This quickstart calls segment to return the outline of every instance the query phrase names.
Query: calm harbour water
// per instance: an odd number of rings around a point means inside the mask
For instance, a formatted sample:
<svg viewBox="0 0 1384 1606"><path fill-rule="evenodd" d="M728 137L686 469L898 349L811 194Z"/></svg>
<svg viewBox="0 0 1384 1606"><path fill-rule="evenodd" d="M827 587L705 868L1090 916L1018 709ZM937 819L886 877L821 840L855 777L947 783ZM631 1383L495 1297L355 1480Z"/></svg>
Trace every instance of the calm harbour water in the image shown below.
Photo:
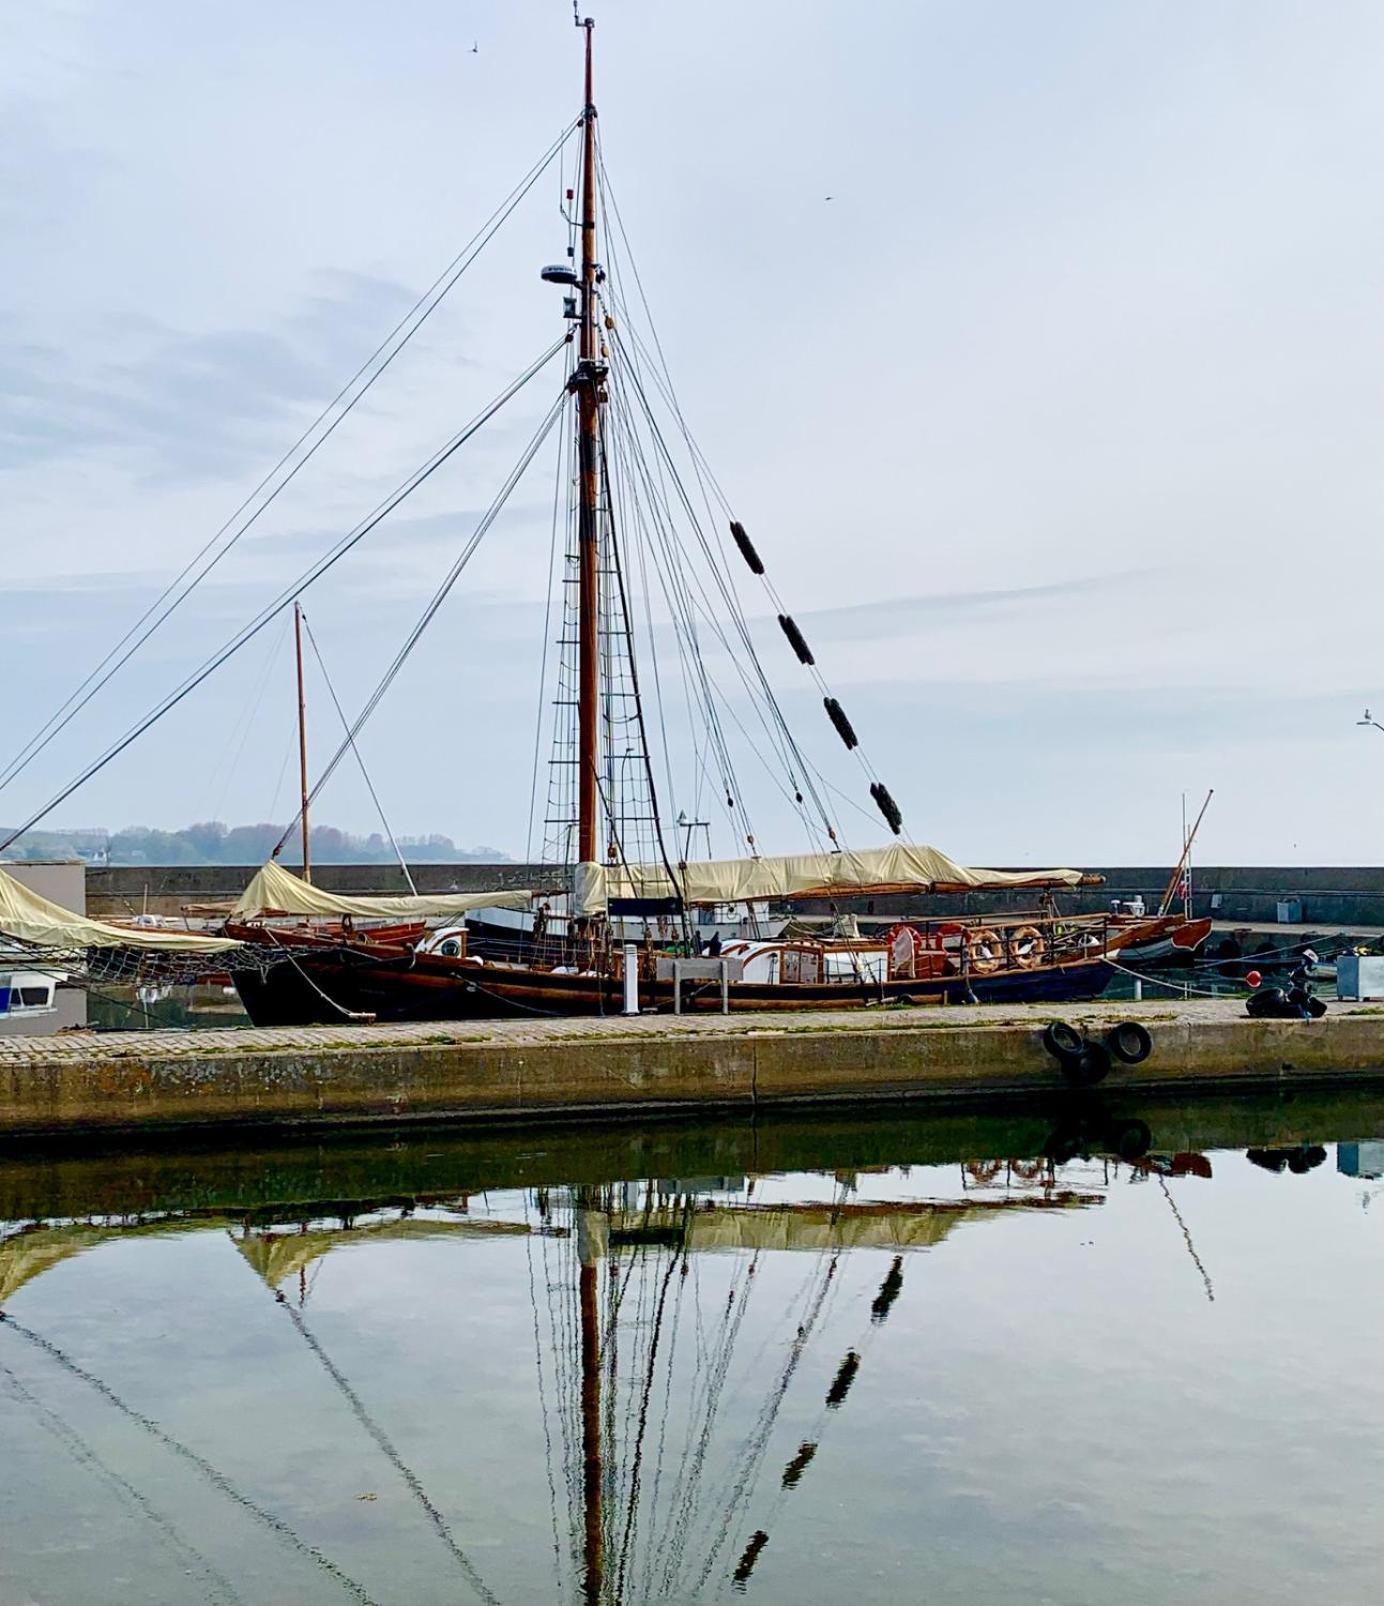
<svg viewBox="0 0 1384 1606"><path fill-rule="evenodd" d="M1384 1567L1384 1276L1384 1092L1132 1107L1091 1099L1006 1115L887 1113L749 1124L631 1127L517 1134L421 1131L275 1148L0 1157L0 1445L0 1600L10 1603L711 1601L1178 1602L1370 1600Z"/></svg>

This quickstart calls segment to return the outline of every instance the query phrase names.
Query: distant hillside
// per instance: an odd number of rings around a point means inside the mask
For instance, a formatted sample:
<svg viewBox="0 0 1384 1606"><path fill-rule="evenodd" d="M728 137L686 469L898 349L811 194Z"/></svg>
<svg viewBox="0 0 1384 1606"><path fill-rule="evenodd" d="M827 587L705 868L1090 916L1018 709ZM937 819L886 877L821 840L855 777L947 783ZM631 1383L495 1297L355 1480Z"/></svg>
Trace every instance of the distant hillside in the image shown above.
<svg viewBox="0 0 1384 1606"><path fill-rule="evenodd" d="M219 864L256 865L268 859L283 830L282 824L263 823L230 827L215 821L194 824L173 832L135 825L115 832L89 828L67 831L29 831L5 852L12 859L82 858L95 863L162 866ZM362 837L326 825L311 830L311 854L318 863L356 863L394 862L395 854L390 842L378 832ZM399 847L409 861L420 863L508 862L508 855L490 847L458 848L447 835L434 834L424 837L399 837ZM284 853L285 864L298 862L296 835Z"/></svg>

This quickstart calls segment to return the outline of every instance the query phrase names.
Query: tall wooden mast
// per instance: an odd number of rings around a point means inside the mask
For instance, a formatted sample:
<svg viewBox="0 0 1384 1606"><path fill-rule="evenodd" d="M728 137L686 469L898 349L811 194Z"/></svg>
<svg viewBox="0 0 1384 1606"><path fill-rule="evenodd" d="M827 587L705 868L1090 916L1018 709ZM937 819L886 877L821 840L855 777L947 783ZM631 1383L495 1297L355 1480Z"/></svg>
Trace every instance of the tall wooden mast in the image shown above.
<svg viewBox="0 0 1384 1606"><path fill-rule="evenodd" d="M582 24L585 30L585 61L581 204L580 333L579 356L571 384L577 398L579 490L578 549L578 861L591 862L598 858L599 808L598 796L600 675L599 656L599 592L600 420L606 366L599 360L596 318L596 115L593 90L593 20L587 17ZM586 1198L579 1231L582 1251L580 1277L584 1537L583 1601L597 1606L604 1594L604 1557L603 1471L600 1436L600 1349L595 1258L590 1245L591 1201Z"/></svg>
<svg viewBox="0 0 1384 1606"><path fill-rule="evenodd" d="M598 859L599 813L598 789L600 676L599 657L599 611L600 410L604 402L605 365L600 359L596 318L596 113L593 97L593 20L587 17L582 24L585 30L585 98L584 102L581 205L580 334L579 359L570 384L577 398L579 486L578 553L579 566L578 621L579 655L578 715L578 810L577 857L583 863Z"/></svg>

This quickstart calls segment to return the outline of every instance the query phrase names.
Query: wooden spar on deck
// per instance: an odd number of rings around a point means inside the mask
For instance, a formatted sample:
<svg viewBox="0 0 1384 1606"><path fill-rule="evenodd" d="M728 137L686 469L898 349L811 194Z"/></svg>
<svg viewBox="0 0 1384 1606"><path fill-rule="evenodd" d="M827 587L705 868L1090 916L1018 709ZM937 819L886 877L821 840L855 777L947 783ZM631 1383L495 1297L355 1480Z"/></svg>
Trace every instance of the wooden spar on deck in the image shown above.
<svg viewBox="0 0 1384 1606"><path fill-rule="evenodd" d="M298 727L300 770L300 818L302 861L302 877L305 882L311 883L308 764L306 730L304 677L302 642L302 615L300 602L295 598L294 615L298 710Z"/></svg>
<svg viewBox="0 0 1384 1606"><path fill-rule="evenodd" d="M598 817L599 619L599 440L604 368L598 359L596 327L596 169L595 146L596 113L593 100L593 20L582 22L586 35L581 214L581 310L579 360L571 384L577 398L579 486L578 553L578 629L579 651L578 700L578 806L577 859L587 863L597 860Z"/></svg>

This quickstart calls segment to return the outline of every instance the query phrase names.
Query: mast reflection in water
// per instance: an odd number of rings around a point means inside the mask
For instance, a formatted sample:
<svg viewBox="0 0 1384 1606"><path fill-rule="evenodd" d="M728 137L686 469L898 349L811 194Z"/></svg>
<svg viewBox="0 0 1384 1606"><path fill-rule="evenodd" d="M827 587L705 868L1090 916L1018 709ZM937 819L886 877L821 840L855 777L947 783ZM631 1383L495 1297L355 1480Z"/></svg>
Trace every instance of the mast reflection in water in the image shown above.
<svg viewBox="0 0 1384 1606"><path fill-rule="evenodd" d="M1088 1096L1034 1114L655 1128L519 1137L422 1133L261 1153L14 1157L0 1167L0 1402L9 1476L0 1521L0 1599L65 1601L650 1601L1006 1598L1020 1589L1066 1601L1235 1599L1253 1545L1257 1599L1296 1599L1328 1577L1338 1598L1361 1598L1384 1553L1366 1508L1384 1456L1374 1422L1381 1221L1359 1155L1384 1125L1384 1098L1128 1109Z"/></svg>

